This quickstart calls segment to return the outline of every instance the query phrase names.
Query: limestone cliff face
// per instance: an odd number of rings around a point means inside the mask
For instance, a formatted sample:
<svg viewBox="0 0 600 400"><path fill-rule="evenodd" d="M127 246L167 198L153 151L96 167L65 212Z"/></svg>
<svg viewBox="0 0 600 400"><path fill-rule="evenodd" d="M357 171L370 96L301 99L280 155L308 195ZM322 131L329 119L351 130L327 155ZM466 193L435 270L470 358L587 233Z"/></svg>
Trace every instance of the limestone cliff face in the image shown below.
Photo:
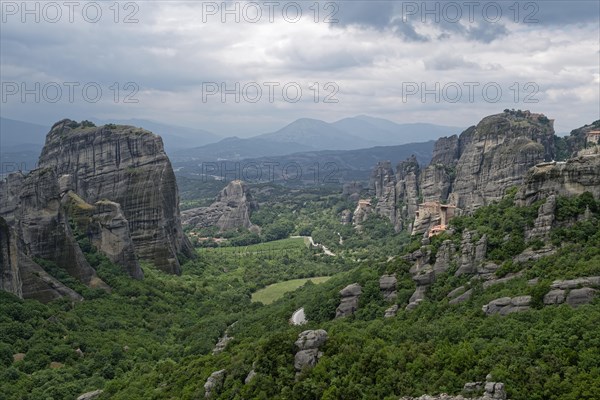
<svg viewBox="0 0 600 400"><path fill-rule="evenodd" d="M239 180L234 180L229 183L217 196L213 204L208 207L201 207L188 210L182 212L182 221L185 226L194 227L207 227L214 226L218 227L221 232L232 229L243 228L251 229L255 227L250 220L250 213L258 208L258 207L252 196L246 183Z"/></svg>
<svg viewBox="0 0 600 400"><path fill-rule="evenodd" d="M419 181L420 189L422 193L423 201L427 202L434 201L446 200L451 190L455 174L456 165L460 156L459 140L458 136L454 135L450 137L438 139L435 144L432 159L429 165L424 169ZM469 128L463 134L467 133L474 128Z"/></svg>
<svg viewBox="0 0 600 400"><path fill-rule="evenodd" d="M510 112L485 117L474 129L469 129L461 134L459 140L459 157L450 195L448 199L451 204L455 205L460 209L469 211L493 201L501 199L508 188L521 184L528 170L536 164L554 159L554 131L552 121L539 114L533 114L526 111L518 115ZM440 200L444 200L443 193L439 193Z"/></svg>
<svg viewBox="0 0 600 400"><path fill-rule="evenodd" d="M40 258L52 261L64 269L72 276L90 287L107 287L97 276L95 271L87 262L72 233L67 214L61 205L61 196L56 175L53 169L43 168L32 171L26 176L19 173L10 175L7 180L0 182L0 214L19 238L19 246L25 255L32 258Z"/></svg>
<svg viewBox="0 0 600 400"><path fill-rule="evenodd" d="M86 202L92 204L104 199L120 204L123 215L128 222L132 240L138 257L151 262L159 268L170 273L180 273L180 267L177 254L182 253L192 257L191 245L183 233L180 220L178 192L174 174L169 160L164 150L161 138L148 131L135 127L109 125L98 127L75 126L71 120L63 120L54 125L48 135L39 162L40 168L52 169L58 177L67 176L67 185Z"/></svg>
<svg viewBox="0 0 600 400"><path fill-rule="evenodd" d="M419 198L419 183L421 172L418 162L414 155L405 161L399 163L396 170L396 195L395 204L398 208L396 217L395 226L400 230L405 228L405 222L410 221L414 218L418 208Z"/></svg>
<svg viewBox="0 0 600 400"><path fill-rule="evenodd" d="M371 185L378 200L376 212L389 218L397 229L407 229L414 231L412 224L419 209L419 203L446 203L457 207L457 213L468 212L502 198L507 189L521 184L530 168L541 162L555 159L555 143L553 121L540 114L535 114L528 111L507 111L500 114L488 116L476 125L467 129L458 136L441 138L436 142L431 163L424 168L420 168L413 157L399 164L395 174L388 163L378 163L372 174ZM441 218L431 218L431 223L425 221L427 226L420 226L418 232L426 231Z"/></svg>
<svg viewBox="0 0 600 400"><path fill-rule="evenodd" d="M33 298L43 301L65 296L81 300L80 295L65 286L47 273L35 260L40 259L51 261L70 275L89 287L110 290L87 261L75 235L85 235L92 245L138 280L144 277L137 259L145 259L168 272L179 273L178 252L191 253L191 247L183 234L179 218L177 189L170 164L163 151L161 139L148 132L136 128L111 125L99 128L80 125L68 119L54 125L49 133L39 163L40 167L26 174L15 173L0 181L0 266L1 288L23 298Z"/></svg>
<svg viewBox="0 0 600 400"><path fill-rule="evenodd" d="M107 200L101 200L92 205L85 202L76 194L69 190L63 195L62 203L68 211L69 216L77 226L78 230L84 233L93 245L113 262L123 267L133 279L143 279L143 272L140 267L131 236L128 222L125 218L118 203Z"/></svg>
<svg viewBox="0 0 600 400"><path fill-rule="evenodd" d="M18 249L15 242L14 234L12 234L9 227L4 219L0 217L0 289L13 293L22 298L22 286L21 277L18 270Z"/></svg>
<svg viewBox="0 0 600 400"><path fill-rule="evenodd" d="M384 161L386 162L379 163L372 172L370 185L377 198L377 203L375 207L375 212L388 218L392 224L396 225L397 220L396 215L397 208L396 203L397 198L396 191L396 177L389 161Z"/></svg>
<svg viewBox="0 0 600 400"><path fill-rule="evenodd" d="M81 296L61 283L50 275L22 251L23 245L15 232L1 216L0 218L0 289L12 293L21 298L34 299L44 302L50 301L62 297L69 297L75 300L82 300Z"/></svg>
<svg viewBox="0 0 600 400"><path fill-rule="evenodd" d="M545 198L551 195L568 196L578 195L587 191L591 192L596 199L600 198L600 146L583 150L579 152L577 157L570 159L565 162L554 162L541 164L536 166L529 171L524 180L524 183L517 195L518 201L522 204L529 205L539 199Z"/></svg>

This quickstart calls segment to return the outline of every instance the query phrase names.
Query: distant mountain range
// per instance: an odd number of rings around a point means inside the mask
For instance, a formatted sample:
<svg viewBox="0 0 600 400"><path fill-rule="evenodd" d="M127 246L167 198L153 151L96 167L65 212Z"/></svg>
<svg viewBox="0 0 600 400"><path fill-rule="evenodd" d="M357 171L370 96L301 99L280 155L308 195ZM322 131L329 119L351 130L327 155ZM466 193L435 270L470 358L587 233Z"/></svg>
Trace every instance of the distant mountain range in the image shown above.
<svg viewBox="0 0 600 400"><path fill-rule="evenodd" d="M50 127L46 127L38 124L10 119L4 118L0 118L0 176L9 173L21 170L27 171L35 168L40 153L45 141L45 137Z"/></svg>
<svg viewBox="0 0 600 400"><path fill-rule="evenodd" d="M392 146L378 146L364 149L350 150L338 150L308 151L285 155L267 156L237 160L205 161L201 163L194 161L174 162L175 171L178 178L184 177L204 181L213 179L222 180L240 179L252 183L278 182L293 185L336 184L352 181L368 181L373 167L380 160L390 160L394 166L414 154L421 165L427 165L431 160L435 141L421 142Z"/></svg>
<svg viewBox="0 0 600 400"><path fill-rule="evenodd" d="M28 122L4 118L0 118L0 151L18 151L29 150L34 147L40 150L44 144L46 135L50 128L51 127Z"/></svg>
<svg viewBox="0 0 600 400"><path fill-rule="evenodd" d="M240 160L252 158L279 156L301 152L329 150L352 150L370 148L377 146L391 146L433 140L443 136L448 136L460 133L463 128L422 123L398 124L388 120L366 116L350 117L331 123L320 120L305 118L299 119L276 131L248 138L231 137L208 145L174 152L172 158L176 161L201 161Z"/></svg>
<svg viewBox="0 0 600 400"><path fill-rule="evenodd" d="M276 131L247 138L234 137L222 138L216 134L202 129L183 127L142 119L108 120L89 118L98 125L110 123L138 126L151 131L161 136L167 152L174 163L196 162L231 161L269 157L278 157L298 153L312 153L320 151L341 151L367 149L370 154L376 146L393 146L437 139L442 136L447 136L460 133L462 128L423 123L411 124L400 124L384 119L361 115L330 123L317 119L301 118ZM1 173L5 173L20 169L29 170L34 168L50 127L28 122L4 118L0 118L0 159L3 165ZM377 159L393 159L381 154ZM321 155L315 156L320 159Z"/></svg>

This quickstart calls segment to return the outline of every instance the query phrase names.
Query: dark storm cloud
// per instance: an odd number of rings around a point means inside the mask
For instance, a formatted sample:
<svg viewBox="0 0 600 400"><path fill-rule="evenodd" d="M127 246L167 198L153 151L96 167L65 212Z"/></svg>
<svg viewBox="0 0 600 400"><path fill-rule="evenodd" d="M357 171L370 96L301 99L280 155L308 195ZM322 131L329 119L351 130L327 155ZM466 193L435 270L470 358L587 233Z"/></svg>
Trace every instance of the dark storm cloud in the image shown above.
<svg viewBox="0 0 600 400"><path fill-rule="evenodd" d="M352 1L336 2L339 6L339 23L331 26L336 27L345 27L351 25L358 25L380 30L391 29L408 41L428 41L437 38L443 38L461 35L469 40L487 43L507 35L508 31L506 24L513 23L539 27L588 23L600 23L600 2L594 0L584 1L564 1L544 0L542 1L483 1L479 2L449 1ZM419 32L419 25L434 24L442 32L430 37Z"/></svg>

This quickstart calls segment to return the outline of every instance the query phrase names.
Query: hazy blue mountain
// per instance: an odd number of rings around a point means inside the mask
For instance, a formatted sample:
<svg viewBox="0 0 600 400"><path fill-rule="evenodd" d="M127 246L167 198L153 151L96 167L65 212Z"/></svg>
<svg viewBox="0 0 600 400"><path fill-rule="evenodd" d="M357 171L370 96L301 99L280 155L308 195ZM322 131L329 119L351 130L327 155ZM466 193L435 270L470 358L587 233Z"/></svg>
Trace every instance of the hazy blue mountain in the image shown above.
<svg viewBox="0 0 600 400"><path fill-rule="evenodd" d="M399 144L412 143L420 141L435 140L440 137L449 136L462 132L464 128L458 127L437 125L426 123L413 123L399 124L386 119L361 115L356 117L346 118L332 123L333 126L352 135L366 135L370 139L382 145L394 145Z"/></svg>
<svg viewBox="0 0 600 400"><path fill-rule="evenodd" d="M40 149L44 144L46 135L50 129L50 126L45 126L33 123L5 118L0 118L0 151L4 152L9 151L18 151L29 150L32 148Z"/></svg>
<svg viewBox="0 0 600 400"><path fill-rule="evenodd" d="M284 181L290 184L314 184L316 180L320 183L339 183L357 180L367 181L374 166L381 160L390 160L393 166L414 154L421 165L426 165L431 161L434 141L391 146L378 146L369 148L353 150L340 150L308 151L276 156L266 156L241 160L230 160L216 162L206 159L202 160L204 164L197 162L201 160L174 161L177 176L203 180L202 175L210 172L211 176L228 180L239 179L251 182ZM285 169L291 177L283 178L282 173ZM247 139L253 141L258 139ZM256 178L260 174L260 179Z"/></svg>
<svg viewBox="0 0 600 400"><path fill-rule="evenodd" d="M321 120L306 118L302 118L295 121L275 132L259 135L258 138L287 143L297 143L318 150L347 150L364 148L381 144L366 138L360 132L354 134Z"/></svg>
<svg viewBox="0 0 600 400"><path fill-rule="evenodd" d="M370 148L378 146L389 146L434 140L440 137L461 133L461 128L422 123L400 124L384 119L365 116L358 116L329 123L317 119L301 118L276 131L248 138L242 138L234 137L225 139L219 142L199 147L176 151L171 155L175 161L190 161L240 160L252 158L277 156L308 151L341 150L353 150Z"/></svg>
<svg viewBox="0 0 600 400"><path fill-rule="evenodd" d="M161 136L167 152L172 153L178 150L193 147L201 146L221 140L222 137L214 133L201 129L184 127L142 119L109 120L91 119L98 125L110 123L126 125L131 125L143 128Z"/></svg>
<svg viewBox="0 0 600 400"><path fill-rule="evenodd" d="M20 170L27 171L35 168L40 153L45 141L45 137L50 127L28 122L15 120L6 118L0 118L0 176Z"/></svg>
<svg viewBox="0 0 600 400"><path fill-rule="evenodd" d="M174 152L170 159L177 161L190 161L194 160L198 161L239 160L267 156L277 156L299 151L312 150L312 147L307 146L296 143L282 142L257 137L247 138L229 137L218 142L199 147Z"/></svg>

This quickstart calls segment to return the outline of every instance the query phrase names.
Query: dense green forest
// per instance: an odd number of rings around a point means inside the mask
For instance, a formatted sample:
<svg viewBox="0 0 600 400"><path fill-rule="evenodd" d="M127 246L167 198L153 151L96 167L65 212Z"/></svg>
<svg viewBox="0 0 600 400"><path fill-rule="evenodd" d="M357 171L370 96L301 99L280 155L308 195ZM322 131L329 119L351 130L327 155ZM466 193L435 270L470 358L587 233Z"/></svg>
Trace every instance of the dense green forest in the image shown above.
<svg viewBox="0 0 600 400"><path fill-rule="evenodd" d="M445 239L459 242L465 228L488 237L488 259L502 266L495 274L499 277L522 270L521 277L484 289L482 283L465 276L455 277L455 265L432 284L425 301L412 311L403 310L416 287L409 272L410 264L399 256L422 247L421 238L411 238L405 233L395 234L390 222L372 215L360 231L339 222L339 212L352 206L345 198L326 190L298 195L283 189L260 200L267 204L251 217L264 228L258 241L266 242L290 235L309 235L333 249L335 256L285 242L275 242L270 253L199 248L199 258L185 262L182 276L167 275L144 263L144 281L130 279L80 237L81 246L100 277L112 287L112 293L88 289L71 280L56 265L40 260L45 269L85 296L85 301L57 300L46 305L0 292L0 399L75 399L80 393L103 388L101 399L204 399L204 384L210 373L223 368L228 372L218 399L389 399L426 393L460 393L465 382L483 380L488 373L505 384L511 400L563 399L568 400L596 399L600 390L600 306L598 301L575 308L566 305L542 307L538 300L549 290L551 281L600 274L600 203L587 193L575 198L558 198L556 214L557 226L551 233L551 242L558 250L548 257L521 263L513 263L513 257L527 248L538 248L545 243L526 240L525 229L533 225L539 203L526 207L515 206L513 191L499 202L452 221L451 232L435 237L426 245L434 254ZM295 378L293 344L300 332L307 329L325 329L330 335L317 366ZM319 285L309 282L267 306L251 301L251 294L274 282L315 276L332 277ZM485 316L481 306L501 296L532 295L535 304L530 311L502 316ZM358 310L352 317L334 319L341 288L357 281L363 288ZM389 307L379 291L379 276L394 272L398 279L398 316L383 319L384 310ZM474 289L472 298L458 305L449 304L446 295L461 284ZM309 324L290 326L288 319L297 308L304 307ZM223 352L212 354L213 348L226 329L234 338ZM258 373L247 385L243 382L251 369ZM231 239L241 238L249 232L231 233Z"/></svg>

